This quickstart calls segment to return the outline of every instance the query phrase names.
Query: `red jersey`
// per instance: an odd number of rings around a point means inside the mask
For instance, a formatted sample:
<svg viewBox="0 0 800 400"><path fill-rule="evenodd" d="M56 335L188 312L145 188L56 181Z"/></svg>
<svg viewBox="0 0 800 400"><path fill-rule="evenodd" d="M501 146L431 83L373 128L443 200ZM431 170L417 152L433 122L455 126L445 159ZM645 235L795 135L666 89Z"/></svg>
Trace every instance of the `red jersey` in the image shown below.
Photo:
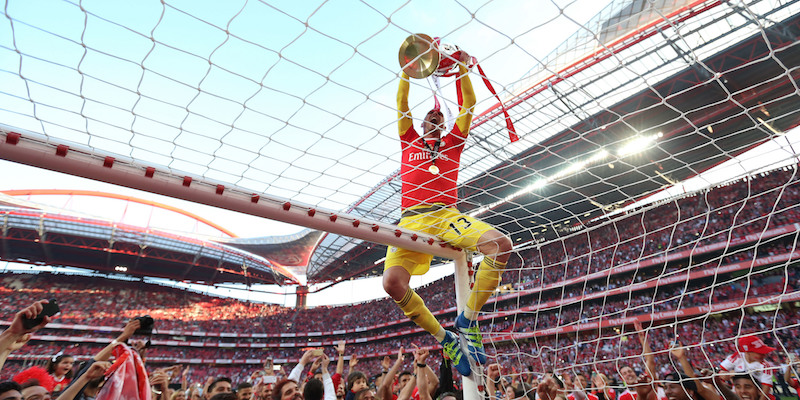
<svg viewBox="0 0 800 400"><path fill-rule="evenodd" d="M586 400L599 400L598 396L590 392L587 392L586 395ZM576 398L574 394L572 393L570 393L567 397L568 400L575 400Z"/></svg>
<svg viewBox="0 0 800 400"><path fill-rule="evenodd" d="M400 138L402 147L401 177L402 181L402 209L423 204L443 203L449 207L455 207L458 198L457 191L457 182L461 155L466 141L456 123L449 134L442 138L440 143L435 161L438 173L434 174L429 169L433 163L432 158L434 150L430 145L427 149L423 141L412 125Z"/></svg>
<svg viewBox="0 0 800 400"><path fill-rule="evenodd" d="M638 397L637 392L634 390L627 389L622 393L621 393L618 400L636 400ZM659 386L660 387L656 387L656 398L659 400L666 400L668 399L665 392L663 388Z"/></svg>
<svg viewBox="0 0 800 400"><path fill-rule="evenodd" d="M638 396L636 392L629 389L627 389L621 393L619 397L619 400L636 400Z"/></svg>

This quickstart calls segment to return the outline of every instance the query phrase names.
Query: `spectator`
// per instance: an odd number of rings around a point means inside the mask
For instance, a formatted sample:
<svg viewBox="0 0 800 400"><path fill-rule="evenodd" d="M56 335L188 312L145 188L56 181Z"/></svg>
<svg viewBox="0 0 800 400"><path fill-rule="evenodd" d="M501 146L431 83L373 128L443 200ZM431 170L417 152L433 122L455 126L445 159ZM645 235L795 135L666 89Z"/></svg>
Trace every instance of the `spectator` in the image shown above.
<svg viewBox="0 0 800 400"><path fill-rule="evenodd" d="M0 399L5 400L22 400L21 388L19 384L15 382L11 381L6 381L4 382L0 382Z"/></svg>
<svg viewBox="0 0 800 400"><path fill-rule="evenodd" d="M742 400L758 400L764 397L764 392L759 378L749 373L747 374L738 374L733 377L733 384L735 394Z"/></svg>
<svg viewBox="0 0 800 400"><path fill-rule="evenodd" d="M170 400L186 400L186 392L183 390L175 390L170 397Z"/></svg>
<svg viewBox="0 0 800 400"><path fill-rule="evenodd" d="M414 345L415 349L414 354L415 372L412 378L416 377L418 389L418 393L424 385L427 392L424 397L428 399L431 399L439 384L439 379L433 371L427 364L427 360L430 354L428 350ZM420 400L423 396L420 392Z"/></svg>
<svg viewBox="0 0 800 400"><path fill-rule="evenodd" d="M272 395L272 400L303 400L302 393L298 389L297 382L291 379L285 378L276 383L273 390Z"/></svg>
<svg viewBox="0 0 800 400"><path fill-rule="evenodd" d="M322 381L315 378L311 378L306 384L303 389L303 396L304 400L322 400L324 395L324 387Z"/></svg>
<svg viewBox="0 0 800 400"><path fill-rule="evenodd" d="M103 371L107 370L110 365L107 361L109 360L115 347L127 342L140 326L141 322L137 319L132 319L126 325L120 335L88 361L82 363L76 376L76 379L81 377L85 373L91 369L92 365L97 362L103 362L99 368ZM97 368L92 377L78 381L72 384L67 387L77 386L71 398L80 399L85 399L94 398L101 388L103 381L101 376L97 376Z"/></svg>
<svg viewBox="0 0 800 400"><path fill-rule="evenodd" d="M44 387L46 391L51 392L55 386L55 383L51 375L43 368L34 366L23 371L13 377L13 380L23 386L27 385L29 382L33 382L37 385Z"/></svg>
<svg viewBox="0 0 800 400"><path fill-rule="evenodd" d="M26 329L24 322L26 320L33 320L42 310L44 305L48 304L48 300L39 300L17 312L14 316L9 328L0 333L0 370L2 370L4 364L9 354L14 351L19 349L27 343L30 338L32 333L46 326L52 319L48 316L44 316L42 322L35 326Z"/></svg>
<svg viewBox="0 0 800 400"><path fill-rule="evenodd" d="M398 350L397 357L394 363L391 363L389 356L385 356L382 361L383 375L380 383L378 386L377 394L380 399L385 400L396 399L398 390L404 384L395 385L395 378L398 372L402 367L404 359L404 355L405 349L401 346ZM392 367L387 368L388 364ZM410 379L410 375L409 377L405 379ZM400 379L401 382L404 379Z"/></svg>
<svg viewBox="0 0 800 400"><path fill-rule="evenodd" d="M237 395L232 392L225 392L223 393L218 393L211 397L209 400L238 400Z"/></svg>
<svg viewBox="0 0 800 400"><path fill-rule="evenodd" d="M666 395L669 400L701 400L694 379L676 372L674 372L665 377L665 390Z"/></svg>
<svg viewBox="0 0 800 400"><path fill-rule="evenodd" d="M368 388L367 377L363 372L357 371L352 371L348 376L347 382L345 400L354 400L355 396L358 392L362 391Z"/></svg>
<svg viewBox="0 0 800 400"><path fill-rule="evenodd" d="M599 400L616 400L616 391L608 385L608 379L605 374L593 372L592 377L592 383L595 390L591 391L590 393L595 395Z"/></svg>
<svg viewBox="0 0 800 400"><path fill-rule="evenodd" d="M505 397L505 387L501 383L501 369L499 364L495 363L488 365L486 369L486 387L488 398L488 400L498 400L502 397Z"/></svg>
<svg viewBox="0 0 800 400"><path fill-rule="evenodd" d="M698 396L704 400L721 400L717 390L722 389L706 382L696 379L698 377L691 364L686 354L688 348L680 345L676 340L670 352L673 358L678 361L685 375L672 373L669 375L683 379L680 381L686 388L689 383ZM683 380L690 380L691 382L684 384ZM669 398L669 392L665 389L666 394Z"/></svg>
<svg viewBox="0 0 800 400"><path fill-rule="evenodd" d="M169 390L169 381L170 379L164 368L155 371L148 376L151 389L153 395L153 399L160 400L165 400L169 399L170 395Z"/></svg>
<svg viewBox="0 0 800 400"><path fill-rule="evenodd" d="M355 400L375 400L375 392L371 389L368 388L361 390L355 394L354 399Z"/></svg>
<svg viewBox="0 0 800 400"><path fill-rule="evenodd" d="M737 352L728 356L720 364L720 368L724 371L739 374L750 374L760 382L762 391L764 393L763 400L771 396L772 388L772 365L765 360L765 356L775 350L775 348L768 346L759 338L753 335L740 336L737 342Z"/></svg>
<svg viewBox="0 0 800 400"><path fill-rule="evenodd" d="M336 392L334 388L332 379L328 370L329 359L324 353L319 359L321 362L321 372L322 380L314 378L309 381L305 386L303 390L303 396L305 400L330 400L334 400L336 396Z"/></svg>
<svg viewBox="0 0 800 400"><path fill-rule="evenodd" d="M254 393L254 388L252 384L247 382L242 383L238 384L235 392L237 396L238 400L250 400Z"/></svg>
<svg viewBox="0 0 800 400"><path fill-rule="evenodd" d="M586 391L588 386L587 384L588 382L585 376L579 373L580 374L576 374L572 382L574 386L571 388L567 387L569 394L568 392L567 399L570 400L598 400L598 396L596 394Z"/></svg>
<svg viewBox="0 0 800 400"><path fill-rule="evenodd" d="M75 380L73 384L66 388L59 396L57 400L93 400L97 395L100 389L102 382L103 375L111 364L106 361L97 361L90 364Z"/></svg>
<svg viewBox="0 0 800 400"><path fill-rule="evenodd" d="M215 395L221 393L232 393L232 382L230 378L224 377L218 377L212 381L209 385L207 390L205 394L206 399L210 399Z"/></svg>
<svg viewBox="0 0 800 400"><path fill-rule="evenodd" d="M799 400L800 400L800 381L797 376L795 368L798 368L800 365L795 359L794 355L790 353L787 356L787 366L784 373L784 380L790 387L794 389Z"/></svg>
<svg viewBox="0 0 800 400"><path fill-rule="evenodd" d="M539 400L562 400L566 398L563 394L564 386L563 382L553 374L544 374L544 376L537 387L537 395Z"/></svg>
<svg viewBox="0 0 800 400"><path fill-rule="evenodd" d="M46 370L53 378L55 382L53 392L59 392L65 389L69 384L73 376L73 369L74 359L72 356L64 354L59 354L50 359L48 362Z"/></svg>
<svg viewBox="0 0 800 400"><path fill-rule="evenodd" d="M22 398L25 400L51 400L51 393L44 387L40 385L38 381L33 380L27 382L21 386L22 390L21 391Z"/></svg>

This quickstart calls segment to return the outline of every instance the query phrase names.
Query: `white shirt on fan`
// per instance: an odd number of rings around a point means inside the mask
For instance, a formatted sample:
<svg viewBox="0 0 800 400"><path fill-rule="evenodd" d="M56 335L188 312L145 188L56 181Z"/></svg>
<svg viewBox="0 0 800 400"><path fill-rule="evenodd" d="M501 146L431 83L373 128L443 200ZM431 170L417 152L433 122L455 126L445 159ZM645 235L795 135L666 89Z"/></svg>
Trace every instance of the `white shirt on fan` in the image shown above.
<svg viewBox="0 0 800 400"><path fill-rule="evenodd" d="M742 354L738 352L727 357L720 364L720 366L724 371L731 372L738 374L750 374L761 383L765 385L772 386L772 365L765 361L761 361L747 362Z"/></svg>

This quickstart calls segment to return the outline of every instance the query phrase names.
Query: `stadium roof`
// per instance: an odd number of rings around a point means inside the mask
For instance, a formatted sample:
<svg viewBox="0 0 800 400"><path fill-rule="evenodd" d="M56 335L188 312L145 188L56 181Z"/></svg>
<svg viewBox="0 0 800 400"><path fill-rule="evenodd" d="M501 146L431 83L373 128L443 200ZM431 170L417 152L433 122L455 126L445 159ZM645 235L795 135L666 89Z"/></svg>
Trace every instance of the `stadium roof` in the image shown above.
<svg viewBox="0 0 800 400"><path fill-rule="evenodd" d="M120 273L127 274L129 270L139 276L167 278L182 281L214 283L218 282L278 284L296 283L293 277L282 267L252 253L210 241L101 220L47 212L31 208L0 207L3 234L0 238L0 259L20 263L61 267L80 267L108 273Z"/></svg>
<svg viewBox="0 0 800 400"><path fill-rule="evenodd" d="M503 149L501 129L479 124L486 120L479 118L470 135L479 141L467 149L471 161L462 172L471 178L459 187L460 208L510 233L515 243L536 243L568 234L585 222L606 214L697 175L791 129L800 123L800 98L796 90L800 55L800 15L795 4L764 10L764 14L750 14L742 8L700 3L696 10L663 10L668 16L661 24L645 24L610 44L523 90L506 102L514 109L516 129L542 136L544 140L517 154L492 153L493 149ZM309 275L318 280L380 273L385 247L329 234L318 249ZM399 174L378 186L353 209L355 213L399 220ZM634 2L605 21L640 21ZM572 123L550 137L540 132L553 130L566 115ZM598 109L597 103L617 100L613 105ZM757 26L766 20L770 23L763 33ZM632 144L638 146L635 152L624 148ZM569 86L567 77L579 83Z"/></svg>

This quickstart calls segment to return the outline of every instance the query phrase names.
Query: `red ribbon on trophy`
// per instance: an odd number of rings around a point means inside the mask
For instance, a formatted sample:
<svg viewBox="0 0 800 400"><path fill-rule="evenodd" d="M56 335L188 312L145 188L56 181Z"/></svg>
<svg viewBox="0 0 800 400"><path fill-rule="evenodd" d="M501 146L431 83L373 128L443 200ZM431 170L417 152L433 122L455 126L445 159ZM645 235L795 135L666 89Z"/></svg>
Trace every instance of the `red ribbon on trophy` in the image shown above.
<svg viewBox="0 0 800 400"><path fill-rule="evenodd" d="M402 69L412 78L421 79L433 76L435 81L439 77L449 77L457 74L456 67L462 51L455 45L441 43L440 38L433 38L424 34L412 34L402 43L399 53L399 61ZM475 57L471 57L468 68L476 66L487 88L497 99L502 109L511 142L515 142L519 139L507 110Z"/></svg>

